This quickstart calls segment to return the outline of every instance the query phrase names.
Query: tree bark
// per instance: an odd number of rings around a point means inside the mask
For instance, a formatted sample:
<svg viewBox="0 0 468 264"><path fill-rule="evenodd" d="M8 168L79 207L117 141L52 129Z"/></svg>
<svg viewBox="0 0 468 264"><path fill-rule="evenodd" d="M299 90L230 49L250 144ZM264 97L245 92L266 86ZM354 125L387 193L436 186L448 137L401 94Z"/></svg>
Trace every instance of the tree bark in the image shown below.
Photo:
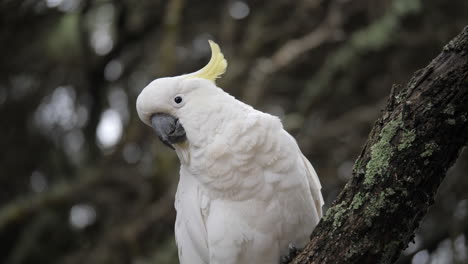
<svg viewBox="0 0 468 264"><path fill-rule="evenodd" d="M394 263L402 251L414 237L414 233L434 199L436 192L448 169L455 161L468 140L468 26L462 33L453 39L427 67L415 73L410 82L404 87L394 86L386 107L381 116L375 124L353 170L353 176L311 235L311 240L304 250L291 262L295 264L316 263ZM397 96L395 90L400 90Z"/></svg>

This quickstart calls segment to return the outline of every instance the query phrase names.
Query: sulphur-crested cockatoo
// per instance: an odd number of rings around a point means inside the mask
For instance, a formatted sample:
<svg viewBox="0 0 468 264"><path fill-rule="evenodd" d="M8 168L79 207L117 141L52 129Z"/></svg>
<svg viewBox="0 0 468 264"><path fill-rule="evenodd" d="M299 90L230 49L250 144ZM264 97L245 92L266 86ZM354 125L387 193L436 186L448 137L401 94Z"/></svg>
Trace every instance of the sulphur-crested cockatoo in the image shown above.
<svg viewBox="0 0 468 264"><path fill-rule="evenodd" d="M282 256L288 254L288 246L292 244L301 247L305 245L313 229L321 218L323 201L320 182L312 166L300 150L294 138L285 131L279 118L259 111L235 98L216 86L215 81L227 69L227 63L217 44L209 40L213 56L205 67L191 74L157 79L144 88L138 97L136 107L140 119L153 128L161 141L175 150L180 160L180 179L176 195L175 206L177 213L175 232L180 264L236 264L245 263L278 264Z"/></svg>

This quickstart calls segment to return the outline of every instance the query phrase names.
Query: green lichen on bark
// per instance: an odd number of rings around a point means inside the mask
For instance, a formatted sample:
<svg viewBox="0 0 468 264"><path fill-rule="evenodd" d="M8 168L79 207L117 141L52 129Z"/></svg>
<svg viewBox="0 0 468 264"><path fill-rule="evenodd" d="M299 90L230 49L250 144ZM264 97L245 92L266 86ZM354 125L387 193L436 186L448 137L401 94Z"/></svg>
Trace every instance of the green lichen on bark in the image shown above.
<svg viewBox="0 0 468 264"><path fill-rule="evenodd" d="M372 243L367 236L357 241L359 242L354 243L349 247L344 256L346 258L343 260L348 260L354 257L362 251L363 246L367 246Z"/></svg>
<svg viewBox="0 0 468 264"><path fill-rule="evenodd" d="M412 146L412 141L413 143L416 137L416 133L414 129L411 130L406 130L403 132L402 137L398 146L398 150L401 151L408 148Z"/></svg>
<svg viewBox="0 0 468 264"><path fill-rule="evenodd" d="M464 122L468 121L467 115L468 116L465 112L464 114L461 115L460 118L462 122Z"/></svg>
<svg viewBox="0 0 468 264"><path fill-rule="evenodd" d="M433 153L439 149L439 146L434 142L430 142L432 143L427 143L425 144L425 148L424 152L421 153L421 157L425 158L428 157L432 156Z"/></svg>
<svg viewBox="0 0 468 264"><path fill-rule="evenodd" d="M350 245L352 246L348 248L345 254L345 256L346 260L352 258L355 254L359 253L359 246L355 245L357 244L352 244L354 245Z"/></svg>
<svg viewBox="0 0 468 264"><path fill-rule="evenodd" d="M362 164L362 159L359 157L355 162L352 170L354 174L363 174L365 173L365 169L364 171Z"/></svg>
<svg viewBox="0 0 468 264"><path fill-rule="evenodd" d="M343 215L345 215L346 211L346 209L343 205L343 207L339 209L341 210L337 210L334 216L333 226L336 228L340 227L342 225L343 219Z"/></svg>
<svg viewBox="0 0 468 264"><path fill-rule="evenodd" d="M347 207L345 206L345 202L343 202L329 209L323 219L325 221L333 220L333 227L336 228L340 227L343 221L343 214L344 216L347 210Z"/></svg>
<svg viewBox="0 0 468 264"><path fill-rule="evenodd" d="M365 209L365 221L368 226L372 226L373 219L378 216L380 215L380 209L384 206L385 202L385 195L386 194L382 193L376 197L372 197L369 203Z"/></svg>
<svg viewBox="0 0 468 264"><path fill-rule="evenodd" d="M389 196L395 195L395 191L391 188L386 189L379 193L381 194L375 196L371 198L366 207L364 213L365 217L365 221L368 226L372 226L372 223L375 218L381 215L381 213L386 211L388 212L392 212L397 208L388 200Z"/></svg>
<svg viewBox="0 0 468 264"><path fill-rule="evenodd" d="M364 203L364 202L367 197L368 196L365 196L361 193L357 193L353 198L353 200L351 204L351 208L354 210L356 210L360 208Z"/></svg>
<svg viewBox="0 0 468 264"><path fill-rule="evenodd" d="M443 111L444 114L450 115L454 115L455 111L454 106L452 104L448 104L444 110Z"/></svg>
<svg viewBox="0 0 468 264"><path fill-rule="evenodd" d="M432 102L428 102L424 108L423 111L423 113L430 111L433 107L434 105L433 106Z"/></svg>
<svg viewBox="0 0 468 264"><path fill-rule="evenodd" d="M456 125L456 120L451 118L449 119L447 119L446 122L447 124L452 125Z"/></svg>
<svg viewBox="0 0 468 264"><path fill-rule="evenodd" d="M402 125L402 115L400 114L396 119L389 122L382 130L380 134L380 140L375 144L371 148L371 157L370 161L366 164L366 175L364 180L364 184L368 186L373 185L375 181L376 175L382 175L383 173L388 167L390 160L393 155L394 150L391 143L392 138L393 138L398 130Z"/></svg>

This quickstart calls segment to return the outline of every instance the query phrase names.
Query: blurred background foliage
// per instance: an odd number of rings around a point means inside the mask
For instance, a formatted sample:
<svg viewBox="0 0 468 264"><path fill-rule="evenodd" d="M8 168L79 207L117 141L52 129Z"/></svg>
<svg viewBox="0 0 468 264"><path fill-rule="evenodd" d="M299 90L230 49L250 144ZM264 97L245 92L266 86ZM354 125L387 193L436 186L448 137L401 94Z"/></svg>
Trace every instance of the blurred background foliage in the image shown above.
<svg viewBox="0 0 468 264"><path fill-rule="evenodd" d="M139 263L177 263L173 229L174 219L173 198L178 179L178 159L172 151L158 142L151 129L138 120L135 110L135 100L141 89L154 78L196 71L207 62L210 54L207 39L219 42L229 62L228 71L218 84L228 92L264 111L280 116L285 126L297 139L303 151L315 167L322 182L326 206L330 205L351 175L351 168L393 85L406 83L414 71L426 65L468 22L468 1L464 0L297 0L240 0L169 0L0 0L0 125L0 263L10 264L31 263ZM398 263L467 263L468 211L468 153L464 152L442 185L435 204L421 226L415 240L402 255Z"/></svg>

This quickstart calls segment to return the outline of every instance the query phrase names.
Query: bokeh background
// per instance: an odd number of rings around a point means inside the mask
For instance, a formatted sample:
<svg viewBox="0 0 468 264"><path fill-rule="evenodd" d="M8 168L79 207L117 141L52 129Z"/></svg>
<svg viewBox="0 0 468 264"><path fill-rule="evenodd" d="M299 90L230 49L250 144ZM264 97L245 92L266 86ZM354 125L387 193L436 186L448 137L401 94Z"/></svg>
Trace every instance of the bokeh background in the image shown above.
<svg viewBox="0 0 468 264"><path fill-rule="evenodd" d="M351 176L351 168L374 122L378 117L393 84L405 84L416 70L424 66L441 51L442 47L468 24L468 0L300 0L296 1L284 0L204 0L1 0L0 8L0 264L64 263L161 264L178 263L173 233L175 214L173 203L179 165L176 155L157 140L151 129L138 120L135 109L136 97L146 84L158 77L192 72L205 65L210 55L207 39L212 39L219 43L229 63L228 71L217 84L236 97L262 110L279 116L289 132L293 134L319 174L327 208ZM467 263L468 211L468 154L465 150L442 184L436 202L423 222L414 241L401 257L398 263Z"/></svg>

